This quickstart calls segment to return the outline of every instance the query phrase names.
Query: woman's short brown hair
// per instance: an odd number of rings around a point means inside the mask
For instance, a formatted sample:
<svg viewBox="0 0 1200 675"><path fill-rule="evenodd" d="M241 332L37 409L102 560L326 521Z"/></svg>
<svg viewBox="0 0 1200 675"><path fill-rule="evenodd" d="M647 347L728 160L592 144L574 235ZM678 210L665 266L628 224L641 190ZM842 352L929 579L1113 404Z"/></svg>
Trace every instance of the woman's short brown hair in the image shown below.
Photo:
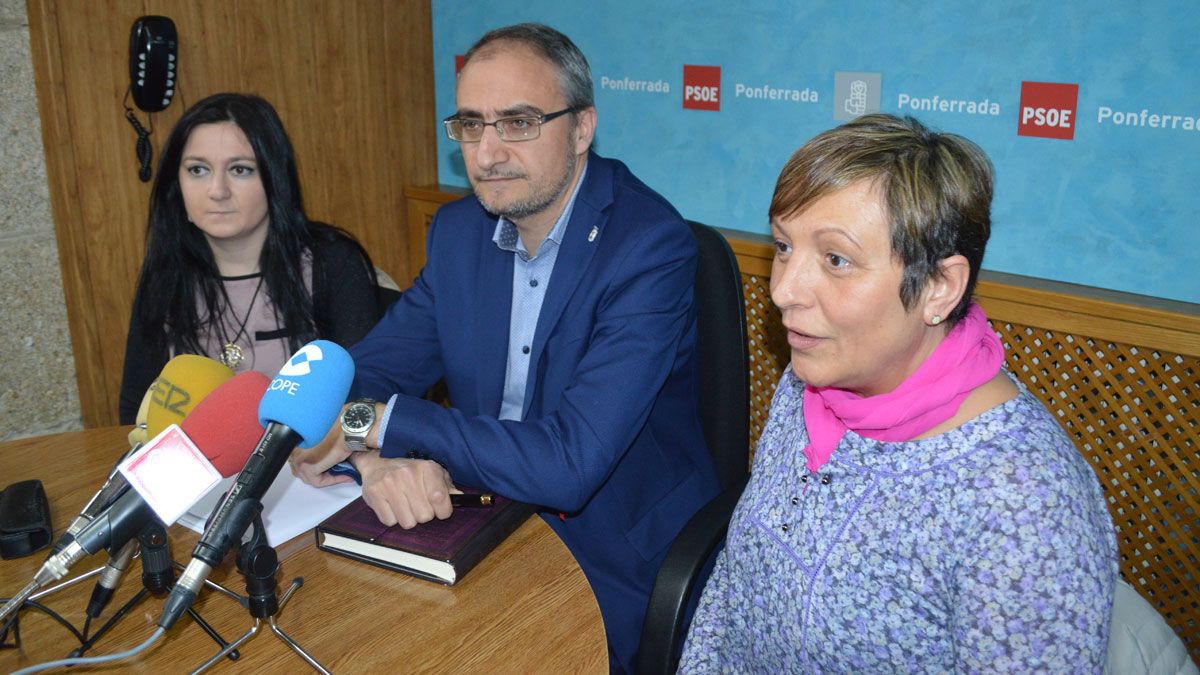
<svg viewBox="0 0 1200 675"><path fill-rule="evenodd" d="M940 273L939 261L959 253L969 261L970 274L963 297L947 319L951 326L965 315L978 276L990 230L990 207L993 190L993 168L988 158L976 144L958 135L933 132L912 117L901 118L886 114L869 114L815 136L792 155L779 176L769 211L772 221L797 215L819 198L861 180L879 181L889 219L891 249L905 267L899 292L904 307L910 311L927 283Z"/></svg>

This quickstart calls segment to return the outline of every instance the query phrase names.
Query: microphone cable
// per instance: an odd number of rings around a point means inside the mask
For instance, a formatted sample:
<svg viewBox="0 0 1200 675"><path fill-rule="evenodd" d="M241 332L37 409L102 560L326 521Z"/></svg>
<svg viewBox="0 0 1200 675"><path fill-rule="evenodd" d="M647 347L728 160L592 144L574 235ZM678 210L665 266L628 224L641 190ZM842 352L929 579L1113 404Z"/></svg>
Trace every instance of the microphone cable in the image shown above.
<svg viewBox="0 0 1200 675"><path fill-rule="evenodd" d="M13 649L21 647L20 630L20 613L18 610L0 629L0 649ZM22 605L22 609L28 607L42 612L64 627L83 645L86 638L80 631L65 618L42 603L26 599ZM7 639L11 631L13 640L11 644Z"/></svg>
<svg viewBox="0 0 1200 675"><path fill-rule="evenodd" d="M58 667L66 667L79 665L102 664L130 658L140 653L148 648L163 635L165 629L158 627L146 641L126 651L102 656L69 658L37 664L20 670L14 671L12 675L27 675Z"/></svg>

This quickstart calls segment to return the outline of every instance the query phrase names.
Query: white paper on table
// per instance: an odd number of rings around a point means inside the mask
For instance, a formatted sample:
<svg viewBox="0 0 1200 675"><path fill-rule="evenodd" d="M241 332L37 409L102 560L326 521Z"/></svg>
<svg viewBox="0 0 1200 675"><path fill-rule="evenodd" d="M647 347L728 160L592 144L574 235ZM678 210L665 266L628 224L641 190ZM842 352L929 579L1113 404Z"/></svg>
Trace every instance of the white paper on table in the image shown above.
<svg viewBox="0 0 1200 675"><path fill-rule="evenodd" d="M310 486L296 477L285 467L276 478L264 496L262 517L269 545L276 547L310 530L326 518L361 495L361 487L353 482L322 488ZM236 474L227 478L179 518L179 523L199 533L203 533L206 520L236 479Z"/></svg>

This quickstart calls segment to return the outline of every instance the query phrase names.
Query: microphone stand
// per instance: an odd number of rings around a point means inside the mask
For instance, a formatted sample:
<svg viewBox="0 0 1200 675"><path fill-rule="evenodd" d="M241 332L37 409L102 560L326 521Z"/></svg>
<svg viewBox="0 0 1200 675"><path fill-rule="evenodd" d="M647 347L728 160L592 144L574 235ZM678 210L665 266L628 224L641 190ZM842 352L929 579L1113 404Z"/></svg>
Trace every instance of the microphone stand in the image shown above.
<svg viewBox="0 0 1200 675"><path fill-rule="evenodd" d="M313 668L323 675L331 673L278 626L276 617L298 588L303 585L303 577L295 577L281 598L277 595L276 576L279 567L277 551L267 543L265 531L261 518L261 504L259 504L252 522L252 536L240 544L237 556L237 567L246 579L247 597L247 608L254 621L250 629L193 671L191 675L197 675L214 664L258 633L265 618L272 632Z"/></svg>
<svg viewBox="0 0 1200 675"><path fill-rule="evenodd" d="M149 594L161 595L169 591L175 582L174 568L165 527L158 519L154 519L139 533L138 540L141 550L143 587L77 648L70 653L71 658L81 656L88 650L138 603ZM188 607L187 613L223 650L231 661L236 661L241 655L236 649L231 647L194 608ZM88 615L99 615L102 607L89 606ZM244 606L247 601L231 591L221 588L225 593L237 598Z"/></svg>

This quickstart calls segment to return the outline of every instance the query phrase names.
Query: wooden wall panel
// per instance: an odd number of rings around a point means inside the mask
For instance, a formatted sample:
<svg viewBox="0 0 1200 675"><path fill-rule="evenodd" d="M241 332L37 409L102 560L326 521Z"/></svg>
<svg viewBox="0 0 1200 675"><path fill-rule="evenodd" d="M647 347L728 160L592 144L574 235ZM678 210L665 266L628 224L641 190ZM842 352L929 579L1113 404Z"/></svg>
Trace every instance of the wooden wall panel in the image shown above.
<svg viewBox="0 0 1200 675"><path fill-rule="evenodd" d="M48 172L85 426L114 425L129 312L142 255L149 188L136 178L135 137L121 106L126 87L129 27L139 15L162 14L175 20L180 42L178 97L167 110L151 116L138 111L143 123L152 122L155 154L186 106L214 92L237 91L260 94L275 104L295 145L306 208L311 217L338 225L357 235L379 266L404 286L417 270L409 269L403 185L436 180L430 2L356 0L328 3L305 0L137 0L27 0Z"/></svg>
<svg viewBox="0 0 1200 675"><path fill-rule="evenodd" d="M41 5L31 1L28 5L31 47L35 77L39 83L37 88L48 175L58 181L50 192L51 206L57 223L81 221L78 202L71 198L79 189L75 170L75 148L64 138L60 143L57 131L70 129L68 110L55 104L66 99L62 58L58 46L61 42L56 7ZM98 316L86 308L91 294L66 292L65 298L77 375L84 425L95 425L99 420L92 412L108 409L110 403L103 370L79 367L80 355L100 353ZM64 236L64 229L56 224L57 244L64 289L87 289L91 275L88 255L83 243L74 236Z"/></svg>

